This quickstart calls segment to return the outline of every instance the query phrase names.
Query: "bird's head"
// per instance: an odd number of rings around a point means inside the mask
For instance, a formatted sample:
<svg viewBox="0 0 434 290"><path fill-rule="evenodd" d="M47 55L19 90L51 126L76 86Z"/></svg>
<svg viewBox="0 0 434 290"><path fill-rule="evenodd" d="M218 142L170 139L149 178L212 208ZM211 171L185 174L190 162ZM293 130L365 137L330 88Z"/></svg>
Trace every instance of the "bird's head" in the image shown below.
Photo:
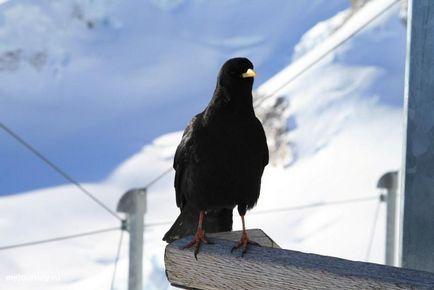
<svg viewBox="0 0 434 290"><path fill-rule="evenodd" d="M242 98L251 97L251 93L253 85L253 80L257 73L253 69L253 65L249 59L240 57L230 59L224 63L219 73L218 78L218 82L217 86L224 91L225 98L229 99L236 98Z"/></svg>

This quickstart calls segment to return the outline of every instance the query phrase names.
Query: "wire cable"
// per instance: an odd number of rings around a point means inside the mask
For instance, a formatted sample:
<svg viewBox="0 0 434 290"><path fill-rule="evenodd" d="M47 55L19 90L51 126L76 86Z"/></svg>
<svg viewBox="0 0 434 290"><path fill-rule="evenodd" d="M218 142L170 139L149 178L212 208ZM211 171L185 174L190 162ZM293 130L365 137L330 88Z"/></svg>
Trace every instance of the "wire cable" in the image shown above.
<svg viewBox="0 0 434 290"><path fill-rule="evenodd" d="M284 212L300 210L318 207L337 205L346 204L356 203L374 200L380 198L376 194L375 196L371 196L349 199L337 200L333 201L312 203L301 205L290 207L286 207L263 210L252 212L249 216L274 213L279 212ZM162 221L160 222L148 223L144 225L144 228L163 226L173 224L173 221Z"/></svg>
<svg viewBox="0 0 434 290"><path fill-rule="evenodd" d="M0 246L0 251L12 249L16 248L27 247L37 245L54 242L70 239L87 236L99 234L117 230L120 230L120 227L112 227L114 228L109 228L103 229L87 232L71 235L58 237L47 239L42 240L23 243L17 244L8 245L4 246Z"/></svg>
<svg viewBox="0 0 434 290"><path fill-rule="evenodd" d="M287 86L294 81L300 76L320 61L325 57L345 43L356 35L371 23L375 20L381 16L400 1L395 1L388 6L382 11L368 22L363 25L353 32L346 38L343 41L332 47L321 57L316 61L306 67L296 75L290 79L271 93L261 98L257 98L254 107L258 106L265 100L274 96L278 92ZM101 202L83 188L81 186L78 182L73 179L57 166L50 161L21 138L1 123L0 124L1 127L41 159L60 174L66 179L77 186L90 197L96 202L102 206L112 214L116 216L120 220L122 220L116 213L111 210ZM173 167L169 167L166 171L163 172L148 184L145 188L147 188L151 186L161 179L171 171Z"/></svg>
<svg viewBox="0 0 434 290"><path fill-rule="evenodd" d="M106 205L87 190L77 181L68 174L58 166L51 161L22 138L16 133L9 128L4 124L0 121L0 127L17 141L30 151L50 167L65 179L76 186L78 189L90 198L109 213L122 222L122 219L117 213L112 210Z"/></svg>
<svg viewBox="0 0 434 290"><path fill-rule="evenodd" d="M378 199L378 195L376 196L370 196L358 198L332 201L326 202L319 202L296 206L279 208L272 209L259 211L251 213L251 215L255 215L266 214L277 212L283 212L299 210L325 206L345 204L364 202L369 200ZM59 241L103 233L116 230L123 230L119 227L115 227L111 228L103 229L88 232L65 236L58 237L42 240L10 245L4 246L0 246L0 251L7 250L15 248L25 247ZM161 222L148 223L143 226L146 228L168 225L173 224L173 221L163 221ZM378 207L375 216L374 223L375 225L378 216Z"/></svg>
<svg viewBox="0 0 434 290"><path fill-rule="evenodd" d="M372 247L374 238L375 236L376 228L379 215L380 207L382 202L381 199L380 199L377 204L377 206L375 212L372 226L371 231L369 238L369 240L365 261L368 262L370 257Z"/></svg>
<svg viewBox="0 0 434 290"><path fill-rule="evenodd" d="M114 290L115 279L117 270L117 267L120 255L122 244L123 236L124 232L125 231L121 230L119 241L117 249L116 256L114 263L113 273L112 276L111 285L110 289L113 290Z"/></svg>
<svg viewBox="0 0 434 290"><path fill-rule="evenodd" d="M280 212L294 211L296 210L307 209L311 208L327 206L343 204L348 204L361 202L368 201L376 199L378 199L378 195L374 195L376 196L371 196L358 198L339 200L324 202L319 202L302 205L290 207L285 207L266 210L256 211L258 212L254 212L250 215L257 215L273 213Z"/></svg>
<svg viewBox="0 0 434 290"><path fill-rule="evenodd" d="M283 84L267 95L263 97L258 97L255 101L255 106L263 103L267 99L271 98L284 88L286 87L318 63L332 52L334 51L356 35L370 24L381 16L400 1L394 1L388 6L368 22L361 26L350 34L342 41L333 46L328 50L327 50L325 54L307 66Z"/></svg>
<svg viewBox="0 0 434 290"><path fill-rule="evenodd" d="M119 220L122 221L121 217L84 188L74 179L49 160L29 144L2 123L0 121L0 127L1 127L14 138L37 156L67 180L79 188L84 193L111 214ZM258 99L254 105L256 107L260 105L265 100L272 97L295 80L300 76L311 68L325 57L345 43L356 35L371 23L393 7L399 1L395 1L388 6L368 22L361 26L341 42L332 47L320 58L306 67L296 75L268 95ZM153 185L169 173L173 168L171 167L159 175L144 187L148 188ZM296 207L285 209L286 208L272 210L271 212L291 210L306 208L304 205L300 207ZM262 214L270 212L270 211L264 211L258 212L255 214ZM310 207L324 205L320 203L318 204L308 206Z"/></svg>
<svg viewBox="0 0 434 290"><path fill-rule="evenodd" d="M166 175L171 172L172 172L173 168L171 167L170 167L165 171L163 172L155 178L148 183L145 187L147 189L151 186L153 185L161 179Z"/></svg>
<svg viewBox="0 0 434 290"><path fill-rule="evenodd" d="M400 1L395 1L368 22L354 31L346 38L341 42L334 46L329 49L324 55L314 62L307 66L297 74L282 85L269 94L265 96L256 98L254 101L254 106L255 108L262 104L265 100L270 98L277 94L279 91L286 87L294 81L299 77L310 69L316 64L318 63L332 52L344 44L350 39L352 38L374 21L384 14L396 4ZM146 188L147 188L162 178L172 170L171 166L167 171L163 172L156 180L151 182Z"/></svg>

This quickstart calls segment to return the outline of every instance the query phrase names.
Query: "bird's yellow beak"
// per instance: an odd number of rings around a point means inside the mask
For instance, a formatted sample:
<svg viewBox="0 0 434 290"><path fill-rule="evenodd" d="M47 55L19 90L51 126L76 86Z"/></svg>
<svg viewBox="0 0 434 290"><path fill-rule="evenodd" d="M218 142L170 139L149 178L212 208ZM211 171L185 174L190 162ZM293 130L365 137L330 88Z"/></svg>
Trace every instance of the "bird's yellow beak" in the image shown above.
<svg viewBox="0 0 434 290"><path fill-rule="evenodd" d="M249 68L246 72L242 74L242 77L245 78L254 77L256 76L256 72L252 69Z"/></svg>

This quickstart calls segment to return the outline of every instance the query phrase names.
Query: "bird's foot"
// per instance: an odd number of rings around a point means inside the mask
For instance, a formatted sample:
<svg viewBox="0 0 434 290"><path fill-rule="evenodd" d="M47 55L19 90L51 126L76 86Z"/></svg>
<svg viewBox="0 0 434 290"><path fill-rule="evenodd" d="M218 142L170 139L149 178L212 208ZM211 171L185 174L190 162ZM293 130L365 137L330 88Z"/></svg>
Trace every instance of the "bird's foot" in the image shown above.
<svg viewBox="0 0 434 290"><path fill-rule="evenodd" d="M195 247L194 254L195 259L197 260L197 254L199 253L199 249L202 242L206 244L212 244L212 243L208 241L207 237L205 235L205 231L202 229L198 229L192 241L182 248L183 249L191 248L193 246Z"/></svg>
<svg viewBox="0 0 434 290"><path fill-rule="evenodd" d="M260 244L256 242L249 239L246 232L243 232L240 239L231 250L231 253L235 250L242 246L243 250L241 256L242 258L247 251L247 248L249 244L251 245L260 246Z"/></svg>

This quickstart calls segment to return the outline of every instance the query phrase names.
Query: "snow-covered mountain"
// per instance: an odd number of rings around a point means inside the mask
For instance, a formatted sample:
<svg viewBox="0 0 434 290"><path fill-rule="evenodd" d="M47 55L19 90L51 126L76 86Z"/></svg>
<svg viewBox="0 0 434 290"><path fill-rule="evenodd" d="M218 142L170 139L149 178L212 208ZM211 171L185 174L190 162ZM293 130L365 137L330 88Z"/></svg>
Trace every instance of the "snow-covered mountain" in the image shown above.
<svg viewBox="0 0 434 290"><path fill-rule="evenodd" d="M336 256L350 259L383 262L385 216L384 205L381 205L372 248L369 253L370 236L379 201L375 199L356 203L287 211L281 209L298 205L379 195L376 184L380 176L387 171L397 169L400 165L405 29L399 18L399 6L394 7L275 96L283 105L281 113L267 120L278 120L278 128L286 128L278 147L283 150L284 164L270 165L265 170L261 195L257 207L246 215L247 228L261 228L284 248ZM110 285L119 232L109 232L103 234L30 247L0 251L0 280L0 289L107 289ZM63 185L0 198L0 226L1 246L49 237L118 226L118 221L109 215L71 185ZM114 209L118 199L128 188L141 186L171 166L173 154L181 136L181 131L160 136L124 161L102 181L82 185ZM145 289L164 289L168 287L163 268L163 250L165 245L160 239L178 213L174 198L172 172L149 188L144 250ZM337 11L336 15L313 26L302 35L293 54L293 62L310 51L340 27L349 11ZM116 282L116 289L126 289L127 237L123 244ZM184 1L150 1L166 14L187 9ZM249 49L256 42L252 38L219 42L213 45L237 45L239 53ZM275 83L272 79L257 88L257 94L271 90ZM30 276L40 274L27 281L13 280L14 275ZM240 229L240 221L234 216L234 229ZM122 26L114 17L112 23ZM369 3L374 8L378 0Z"/></svg>
<svg viewBox="0 0 434 290"><path fill-rule="evenodd" d="M304 33L317 22L328 18L351 4L347 0L288 1L284 0L258 1L231 0L223 1L136 0L132 1L104 0L39 1L15 0L0 4L0 120L13 129L79 181L92 182L103 179L123 161L162 134L182 130L191 117L205 107L215 86L216 75L222 63L232 56L244 55L252 60L258 73L257 86L286 66L291 60L292 48ZM1 130L0 195L12 194L44 187L63 184L64 180L48 169Z"/></svg>

